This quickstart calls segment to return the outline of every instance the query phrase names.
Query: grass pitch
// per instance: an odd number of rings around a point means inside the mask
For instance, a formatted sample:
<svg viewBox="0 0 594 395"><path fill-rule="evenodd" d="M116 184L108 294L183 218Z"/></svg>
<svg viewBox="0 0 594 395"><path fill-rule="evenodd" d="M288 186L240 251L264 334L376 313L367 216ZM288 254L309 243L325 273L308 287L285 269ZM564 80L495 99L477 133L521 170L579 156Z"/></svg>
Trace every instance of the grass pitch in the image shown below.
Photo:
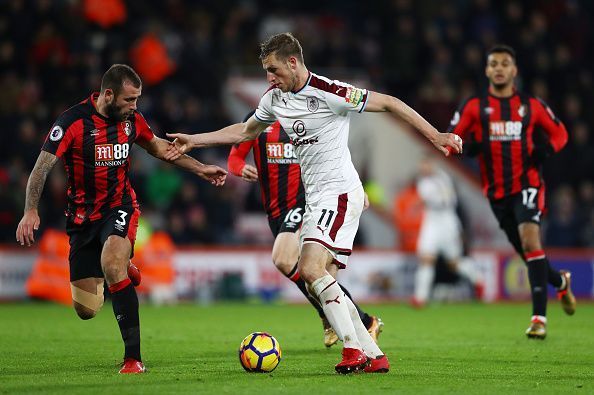
<svg viewBox="0 0 594 395"><path fill-rule="evenodd" d="M322 326L314 310L305 305L231 305L158 307L143 305L141 311L143 358L150 372L144 375L124 376L116 374L123 350L118 329L109 305L92 321L80 321L71 309L48 304L16 304L0 305L0 393L198 393L293 394L420 393L474 393L478 394L539 393L594 393L594 304L580 304L574 317L565 317L558 304L553 302L549 307L549 334L545 341L527 340L523 333L528 324L530 309L527 304L507 305L450 305L432 306L422 311L413 310L403 305L383 305L365 306L368 313L379 315L386 324L379 343L390 359L392 370L387 374L362 374L343 376L334 373L334 365L340 360L340 346L325 350L322 341ZM271 374L252 374L244 372L238 361L237 349L242 339L252 331L268 331L279 340L284 355L279 367Z"/></svg>

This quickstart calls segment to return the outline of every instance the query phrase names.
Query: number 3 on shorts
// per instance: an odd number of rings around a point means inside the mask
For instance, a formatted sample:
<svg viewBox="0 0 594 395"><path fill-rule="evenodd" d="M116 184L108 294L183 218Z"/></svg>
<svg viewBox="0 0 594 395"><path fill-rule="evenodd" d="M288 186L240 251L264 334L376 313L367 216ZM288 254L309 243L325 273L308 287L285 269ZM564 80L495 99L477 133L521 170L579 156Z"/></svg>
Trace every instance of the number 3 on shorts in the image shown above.
<svg viewBox="0 0 594 395"><path fill-rule="evenodd" d="M127 225L126 224L126 217L128 214L128 213L122 210L118 210L118 214L120 214L120 219L118 219L114 222L118 225L123 226Z"/></svg>

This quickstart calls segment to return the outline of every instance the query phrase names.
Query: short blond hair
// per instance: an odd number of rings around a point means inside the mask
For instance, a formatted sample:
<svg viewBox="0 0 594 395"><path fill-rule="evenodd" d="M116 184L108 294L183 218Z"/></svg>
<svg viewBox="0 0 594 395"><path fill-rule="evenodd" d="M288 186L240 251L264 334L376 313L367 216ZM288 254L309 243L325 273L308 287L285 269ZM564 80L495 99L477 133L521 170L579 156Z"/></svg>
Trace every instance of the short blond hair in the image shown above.
<svg viewBox="0 0 594 395"><path fill-rule="evenodd" d="M301 63L304 63L303 53L302 48L298 40L290 33L288 32L274 35L268 38L267 40L260 44L260 48L261 52L259 57L262 60L274 53L278 59L285 60L291 56L295 56Z"/></svg>

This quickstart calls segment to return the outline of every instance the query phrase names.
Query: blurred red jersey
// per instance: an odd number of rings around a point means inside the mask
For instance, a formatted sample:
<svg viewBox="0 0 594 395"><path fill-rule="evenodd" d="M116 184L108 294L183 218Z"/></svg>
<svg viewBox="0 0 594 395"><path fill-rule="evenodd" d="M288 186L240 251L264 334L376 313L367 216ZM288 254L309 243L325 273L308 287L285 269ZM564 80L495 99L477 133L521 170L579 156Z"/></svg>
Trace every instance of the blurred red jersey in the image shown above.
<svg viewBox="0 0 594 395"><path fill-rule="evenodd" d="M545 187L539 166L532 159L535 147L535 138L544 138L546 144L556 153L563 148L568 138L565 126L542 100L520 92L515 92L511 97L499 98L487 93L481 96L472 97L465 101L454 115L448 131L459 135L465 143L473 140L481 144L479 163L484 194L490 199L495 200L516 194L525 189L531 187L539 189Z"/></svg>
<svg viewBox="0 0 594 395"><path fill-rule="evenodd" d="M229 171L234 175L241 176L242 170L245 165L245 159L251 149L253 150L255 165L258 171L260 191L265 210L269 217L276 218L297 205L304 206L305 202L304 188L301 179L300 168L293 145L288 135L281 127L279 122L275 122L259 135L257 139L239 144L232 147L228 160Z"/></svg>
<svg viewBox="0 0 594 395"><path fill-rule="evenodd" d="M67 216L73 216L74 224L80 224L87 220L92 221L98 220L114 207L129 205L138 208L135 192L132 187L128 176L129 168L129 155L135 141L150 141L154 136L143 116L137 112L128 120L120 122L113 121L96 112L95 103L99 93L93 93L90 97L61 114L52 127L41 149L55 155L63 160L68 179L68 201Z"/></svg>

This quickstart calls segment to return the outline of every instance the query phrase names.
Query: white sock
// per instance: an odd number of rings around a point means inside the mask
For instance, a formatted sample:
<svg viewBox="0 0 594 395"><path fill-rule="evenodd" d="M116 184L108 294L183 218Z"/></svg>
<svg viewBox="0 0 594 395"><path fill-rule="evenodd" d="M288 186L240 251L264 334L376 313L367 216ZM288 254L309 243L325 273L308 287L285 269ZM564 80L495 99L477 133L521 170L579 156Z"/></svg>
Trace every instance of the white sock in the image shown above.
<svg viewBox="0 0 594 395"><path fill-rule="evenodd" d="M345 348L353 348L363 350L357 336L353 323L350 316L347 304L348 297L346 297L335 279L330 275L326 275L312 282L312 287L321 304L326 317L336 332L338 336L343 342Z"/></svg>
<svg viewBox="0 0 594 395"><path fill-rule="evenodd" d="M457 270L459 274L465 277L474 285L478 283L482 280L481 277L475 267L472 259L461 259L457 265Z"/></svg>
<svg viewBox="0 0 594 395"><path fill-rule="evenodd" d="M349 310L350 316L354 326L357 337L362 347L364 352L368 357L373 358L380 356L384 354L373 340L367 329L364 325L361 320L358 312L352 300L345 295L345 299Z"/></svg>
<svg viewBox="0 0 594 395"><path fill-rule="evenodd" d="M430 293L434 278L435 270L434 266L430 265L419 265L415 277L415 299L418 301L423 303L427 301L429 298Z"/></svg>

